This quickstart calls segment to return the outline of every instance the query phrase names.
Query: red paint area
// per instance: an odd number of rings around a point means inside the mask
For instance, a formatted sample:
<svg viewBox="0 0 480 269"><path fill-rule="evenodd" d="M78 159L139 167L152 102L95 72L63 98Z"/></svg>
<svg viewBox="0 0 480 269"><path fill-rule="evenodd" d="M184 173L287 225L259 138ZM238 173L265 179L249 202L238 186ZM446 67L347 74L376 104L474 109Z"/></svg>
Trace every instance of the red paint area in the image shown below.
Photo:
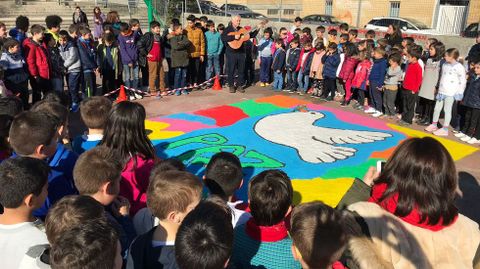
<svg viewBox="0 0 480 269"><path fill-rule="evenodd" d="M250 117L239 108L225 105L223 106L216 107L209 109L196 111L194 114L203 116L211 118L215 120L217 126L221 127L228 126L233 124L242 119Z"/></svg>

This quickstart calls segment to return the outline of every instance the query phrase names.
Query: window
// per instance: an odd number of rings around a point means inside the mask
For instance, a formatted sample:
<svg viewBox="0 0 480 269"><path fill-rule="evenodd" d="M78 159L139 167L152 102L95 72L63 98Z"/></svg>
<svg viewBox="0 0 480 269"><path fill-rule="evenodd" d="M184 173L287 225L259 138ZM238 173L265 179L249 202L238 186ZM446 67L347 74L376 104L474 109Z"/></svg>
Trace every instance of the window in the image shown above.
<svg viewBox="0 0 480 269"><path fill-rule="evenodd" d="M400 7L400 2L398 1L392 1L394 2L390 2L390 17L399 17Z"/></svg>
<svg viewBox="0 0 480 269"><path fill-rule="evenodd" d="M267 12L268 15L277 15L278 13L278 9L268 9Z"/></svg>
<svg viewBox="0 0 480 269"><path fill-rule="evenodd" d="M283 12L284 15L293 15L295 10L293 9L284 9Z"/></svg>
<svg viewBox="0 0 480 269"><path fill-rule="evenodd" d="M333 0L326 0L325 3L325 14L330 15L332 15L333 5Z"/></svg>

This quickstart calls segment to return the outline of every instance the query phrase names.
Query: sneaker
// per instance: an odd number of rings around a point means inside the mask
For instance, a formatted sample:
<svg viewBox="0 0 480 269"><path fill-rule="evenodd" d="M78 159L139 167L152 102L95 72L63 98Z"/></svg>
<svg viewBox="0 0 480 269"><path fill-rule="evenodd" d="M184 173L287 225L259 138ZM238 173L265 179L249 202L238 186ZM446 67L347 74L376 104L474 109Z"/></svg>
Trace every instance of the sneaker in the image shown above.
<svg viewBox="0 0 480 269"><path fill-rule="evenodd" d="M298 91L291 89L293 90L289 90L289 94L293 94L297 92Z"/></svg>
<svg viewBox="0 0 480 269"><path fill-rule="evenodd" d="M383 113L379 111L374 112L376 113L371 114L371 116L377 118L383 115Z"/></svg>
<svg viewBox="0 0 480 269"><path fill-rule="evenodd" d="M333 101L334 99L334 98L330 96L325 99L327 101Z"/></svg>
<svg viewBox="0 0 480 269"><path fill-rule="evenodd" d="M313 90L315 89L311 88L309 89L308 89L307 93L309 94L313 93Z"/></svg>
<svg viewBox="0 0 480 269"><path fill-rule="evenodd" d="M436 130L438 131L433 132L434 135L439 136L448 136L449 133L448 128L442 128L440 129Z"/></svg>
<svg viewBox="0 0 480 269"><path fill-rule="evenodd" d="M357 110L364 110L364 107L361 105L357 103L358 104L356 104L352 107Z"/></svg>
<svg viewBox="0 0 480 269"><path fill-rule="evenodd" d="M376 112L377 112L375 108L371 107L369 107L365 110L363 111L368 114L372 114Z"/></svg>
<svg viewBox="0 0 480 269"><path fill-rule="evenodd" d="M288 92L292 90L286 88L282 90L285 92Z"/></svg>
<svg viewBox="0 0 480 269"><path fill-rule="evenodd" d="M321 98L317 93L315 96L315 93L312 97L317 99Z"/></svg>
<svg viewBox="0 0 480 269"><path fill-rule="evenodd" d="M269 83L265 83L264 82L265 86L269 86L271 84Z"/></svg>
<svg viewBox="0 0 480 269"><path fill-rule="evenodd" d="M399 120L398 123L400 126L406 126L404 127L409 126L411 125L411 123L406 122L402 120Z"/></svg>
<svg viewBox="0 0 480 269"><path fill-rule="evenodd" d="M262 82L263 83L260 83L261 88L262 87L265 87L266 85L266 84Z"/></svg>
<svg viewBox="0 0 480 269"><path fill-rule="evenodd" d="M304 92L302 91L298 91L298 94L301 96L305 95L304 94Z"/></svg>
<svg viewBox="0 0 480 269"><path fill-rule="evenodd" d="M181 94L186 95L190 94L189 93L187 90L183 90L182 89Z"/></svg>
<svg viewBox="0 0 480 269"><path fill-rule="evenodd" d="M436 123L435 124L433 123L431 124L427 127L424 130L428 132L434 132L438 130L438 127Z"/></svg>
<svg viewBox="0 0 480 269"><path fill-rule="evenodd" d="M74 114L75 113L79 111L79 104L75 103L72 103L71 110Z"/></svg>
<svg viewBox="0 0 480 269"><path fill-rule="evenodd" d="M236 91L237 90L233 87L229 87L229 92L231 93L235 93Z"/></svg>
<svg viewBox="0 0 480 269"><path fill-rule="evenodd" d="M454 134L454 136L460 139L466 136L467 135L461 132Z"/></svg>
<svg viewBox="0 0 480 269"><path fill-rule="evenodd" d="M472 137L465 135L464 137L460 139L461 141L465 142L469 141Z"/></svg>
<svg viewBox="0 0 480 269"><path fill-rule="evenodd" d="M163 91L162 91L160 95L163 96L167 96L168 94L167 90Z"/></svg>
<svg viewBox="0 0 480 269"><path fill-rule="evenodd" d="M476 144L480 144L480 140L475 138L476 137L472 137L471 139L466 142L469 144L473 144L471 145Z"/></svg>
<svg viewBox="0 0 480 269"><path fill-rule="evenodd" d="M178 89L175 93L176 96L180 96L181 95L181 91L179 90Z"/></svg>

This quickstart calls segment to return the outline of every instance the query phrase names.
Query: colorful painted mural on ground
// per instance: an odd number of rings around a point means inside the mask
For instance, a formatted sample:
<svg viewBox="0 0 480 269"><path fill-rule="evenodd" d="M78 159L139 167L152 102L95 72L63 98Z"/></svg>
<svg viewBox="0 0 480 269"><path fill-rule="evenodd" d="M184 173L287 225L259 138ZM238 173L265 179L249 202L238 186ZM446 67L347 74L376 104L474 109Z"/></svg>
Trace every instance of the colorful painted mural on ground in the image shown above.
<svg viewBox="0 0 480 269"><path fill-rule="evenodd" d="M238 155L244 167L245 183L254 175L266 169L282 169L291 177L295 193L294 199L295 203L320 200L334 207L351 185L355 177L362 178L368 167L375 166L377 161L387 159L399 143L408 137L426 136L428 134L359 115L328 107L309 103L295 98L278 95L187 113L176 114L147 120L145 127L151 131L149 136L153 141L158 155L162 158L177 157L185 163L190 171L202 177L205 165L213 154L223 151L228 151ZM445 139L439 138L440 142L447 147L456 161L478 150L473 147ZM247 183L236 193L241 199L247 200Z"/></svg>

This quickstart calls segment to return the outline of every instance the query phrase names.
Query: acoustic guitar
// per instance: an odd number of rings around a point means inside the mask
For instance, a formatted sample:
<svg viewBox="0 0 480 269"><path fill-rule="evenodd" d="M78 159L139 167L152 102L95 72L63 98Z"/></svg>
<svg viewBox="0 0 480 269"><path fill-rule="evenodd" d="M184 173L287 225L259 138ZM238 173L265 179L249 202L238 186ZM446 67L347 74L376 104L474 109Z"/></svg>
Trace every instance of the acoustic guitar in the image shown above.
<svg viewBox="0 0 480 269"><path fill-rule="evenodd" d="M233 49L238 49L242 46L243 42L248 41L250 38L250 31L249 31L242 27L237 31L228 33L229 36L233 36L238 35L240 36L239 39L236 39L227 43ZM257 27L258 28L265 26L268 22L268 20L262 20Z"/></svg>

